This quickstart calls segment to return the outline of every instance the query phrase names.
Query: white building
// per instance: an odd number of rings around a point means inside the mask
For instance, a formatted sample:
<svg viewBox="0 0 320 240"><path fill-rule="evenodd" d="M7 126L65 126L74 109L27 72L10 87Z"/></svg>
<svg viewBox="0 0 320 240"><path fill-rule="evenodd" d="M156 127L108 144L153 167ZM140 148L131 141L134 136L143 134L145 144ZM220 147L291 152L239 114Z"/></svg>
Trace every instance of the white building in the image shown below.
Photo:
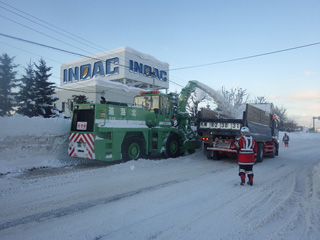
<svg viewBox="0 0 320 240"><path fill-rule="evenodd" d="M75 61L61 65L61 73L60 88L56 91L56 95L59 99L55 104L58 109L64 112L65 115L70 116L71 112L71 100L73 95L84 95L92 102L99 103L102 96L108 101L124 102L132 104L134 96L138 94L142 90L147 90L151 89L158 90L162 89L167 90L169 87L169 64L158 60L151 56L137 51L128 47L122 47L117 49L79 59Z"/></svg>

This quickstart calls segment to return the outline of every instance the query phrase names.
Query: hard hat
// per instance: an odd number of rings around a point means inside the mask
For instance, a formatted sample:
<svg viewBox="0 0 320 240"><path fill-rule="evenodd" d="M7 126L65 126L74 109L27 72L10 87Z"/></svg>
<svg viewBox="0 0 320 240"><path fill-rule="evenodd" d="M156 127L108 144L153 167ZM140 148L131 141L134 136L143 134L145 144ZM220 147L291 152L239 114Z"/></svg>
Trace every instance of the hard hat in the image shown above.
<svg viewBox="0 0 320 240"><path fill-rule="evenodd" d="M250 131L248 127L242 127L241 130L241 132L244 132L249 133Z"/></svg>

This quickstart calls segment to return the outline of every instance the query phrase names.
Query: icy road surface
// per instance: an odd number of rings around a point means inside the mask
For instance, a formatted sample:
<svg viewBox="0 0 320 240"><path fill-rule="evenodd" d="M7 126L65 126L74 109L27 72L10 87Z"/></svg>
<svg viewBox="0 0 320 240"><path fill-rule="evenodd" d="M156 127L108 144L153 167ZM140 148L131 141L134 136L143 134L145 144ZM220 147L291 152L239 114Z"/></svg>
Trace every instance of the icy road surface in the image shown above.
<svg viewBox="0 0 320 240"><path fill-rule="evenodd" d="M98 168L79 169L47 175L15 174L3 175L0 179L0 239L76 239L120 239L198 239L320 239L320 152L319 148L320 138L299 140L297 135L288 148L281 147L279 156L273 159L269 158L254 166L255 177L253 186L239 186L238 165L232 160L211 161L207 159L200 153L175 159L159 160L140 160L109 166L102 165Z"/></svg>

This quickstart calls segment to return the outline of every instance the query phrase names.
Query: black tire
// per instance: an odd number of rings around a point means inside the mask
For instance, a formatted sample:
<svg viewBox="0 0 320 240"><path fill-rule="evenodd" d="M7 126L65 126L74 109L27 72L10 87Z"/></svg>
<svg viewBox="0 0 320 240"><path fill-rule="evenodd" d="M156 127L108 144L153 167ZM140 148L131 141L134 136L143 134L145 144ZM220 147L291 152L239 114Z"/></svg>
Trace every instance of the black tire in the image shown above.
<svg viewBox="0 0 320 240"><path fill-rule="evenodd" d="M219 152L215 151L213 151L213 159L216 160L221 160L221 154Z"/></svg>
<svg viewBox="0 0 320 240"><path fill-rule="evenodd" d="M130 137L126 137L123 142L121 147L122 159L123 161L136 160L142 156L143 154L142 140L135 136L128 136Z"/></svg>
<svg viewBox="0 0 320 240"><path fill-rule="evenodd" d="M258 149L257 154L257 158L256 162L262 162L264 158L264 147L263 143L258 143L257 148L258 148L257 151Z"/></svg>
<svg viewBox="0 0 320 240"><path fill-rule="evenodd" d="M279 154L279 143L275 143L276 151L275 152L275 156L278 156Z"/></svg>
<svg viewBox="0 0 320 240"><path fill-rule="evenodd" d="M270 157L273 158L275 158L276 154L276 143L273 143L273 150Z"/></svg>
<svg viewBox="0 0 320 240"><path fill-rule="evenodd" d="M166 152L165 154L167 158L175 158L179 156L180 154L180 144L178 135L174 134L170 134L170 135L167 140L166 147Z"/></svg>
<svg viewBox="0 0 320 240"><path fill-rule="evenodd" d="M211 160L212 158L213 160L213 155L214 151L210 151L208 149L206 153L207 159Z"/></svg>

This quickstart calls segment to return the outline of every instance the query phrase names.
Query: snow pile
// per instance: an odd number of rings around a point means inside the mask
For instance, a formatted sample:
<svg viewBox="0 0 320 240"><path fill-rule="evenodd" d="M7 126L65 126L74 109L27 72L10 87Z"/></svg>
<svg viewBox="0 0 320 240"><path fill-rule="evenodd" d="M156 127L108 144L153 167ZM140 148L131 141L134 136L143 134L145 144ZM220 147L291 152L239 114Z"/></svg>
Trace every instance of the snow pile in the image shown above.
<svg viewBox="0 0 320 240"><path fill-rule="evenodd" d="M233 106L230 106L230 104L224 98L220 93L208 86L200 82L197 82L197 88L201 89L211 97L212 97L217 104L221 107L225 115L226 115L232 118L235 118L236 115L235 114Z"/></svg>
<svg viewBox="0 0 320 240"><path fill-rule="evenodd" d="M12 117L1 117L0 120L1 131L0 142L0 174L21 171L25 169L44 167L53 167L62 166L70 164L68 161L67 149L68 143L68 132L70 128L70 120L58 118L47 119L40 117L35 117L31 118L19 115L15 115Z"/></svg>
<svg viewBox="0 0 320 240"><path fill-rule="evenodd" d="M6 137L11 136L17 136L30 135L35 136L54 135L59 136L68 133L70 126L70 120L65 119L57 118L46 119L42 117L35 117L31 118L16 114L11 117L1 117L0 119L1 133L0 140L2 140Z"/></svg>

